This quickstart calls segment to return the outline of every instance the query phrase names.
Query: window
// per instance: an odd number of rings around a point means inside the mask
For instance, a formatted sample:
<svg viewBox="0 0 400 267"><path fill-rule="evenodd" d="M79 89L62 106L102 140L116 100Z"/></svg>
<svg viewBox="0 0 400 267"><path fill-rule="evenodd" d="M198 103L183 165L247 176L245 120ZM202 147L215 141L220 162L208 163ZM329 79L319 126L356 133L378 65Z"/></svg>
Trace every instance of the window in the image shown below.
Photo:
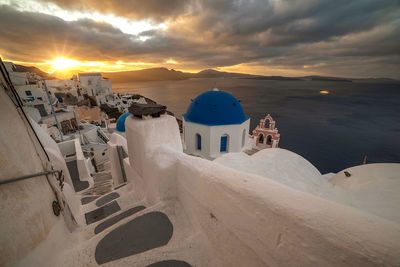
<svg viewBox="0 0 400 267"><path fill-rule="evenodd" d="M264 142L264 136L265 135L261 134L259 136L258 142L259 144L263 144Z"/></svg>
<svg viewBox="0 0 400 267"><path fill-rule="evenodd" d="M246 129L243 129L242 136L242 147L244 147L245 143L246 133Z"/></svg>
<svg viewBox="0 0 400 267"><path fill-rule="evenodd" d="M196 133L196 148L197 150L201 150L202 149L201 136L200 134Z"/></svg>
<svg viewBox="0 0 400 267"><path fill-rule="evenodd" d="M220 152L228 152L229 144L229 135L225 134L221 136L220 141Z"/></svg>
<svg viewBox="0 0 400 267"><path fill-rule="evenodd" d="M28 90L26 92L25 90L26 96L32 96L32 92Z"/></svg>
<svg viewBox="0 0 400 267"><path fill-rule="evenodd" d="M266 119L265 118L264 128L265 128L269 129L270 127L270 120Z"/></svg>

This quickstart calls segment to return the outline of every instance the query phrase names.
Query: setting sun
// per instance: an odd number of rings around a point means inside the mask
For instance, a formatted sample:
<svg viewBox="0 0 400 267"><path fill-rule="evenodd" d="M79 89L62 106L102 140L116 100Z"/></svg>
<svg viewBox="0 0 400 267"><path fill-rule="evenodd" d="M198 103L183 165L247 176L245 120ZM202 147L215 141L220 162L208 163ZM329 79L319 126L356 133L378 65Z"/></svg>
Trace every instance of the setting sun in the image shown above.
<svg viewBox="0 0 400 267"><path fill-rule="evenodd" d="M57 70L64 70L69 69L75 67L79 65L79 61L62 57L58 57L53 60L49 62L54 69Z"/></svg>

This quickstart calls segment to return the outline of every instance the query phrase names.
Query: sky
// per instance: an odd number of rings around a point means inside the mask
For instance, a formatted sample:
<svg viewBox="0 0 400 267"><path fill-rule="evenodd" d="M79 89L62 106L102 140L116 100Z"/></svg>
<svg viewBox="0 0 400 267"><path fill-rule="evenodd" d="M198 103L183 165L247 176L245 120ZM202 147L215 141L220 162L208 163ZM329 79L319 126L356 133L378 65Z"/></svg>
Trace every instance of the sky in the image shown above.
<svg viewBox="0 0 400 267"><path fill-rule="evenodd" d="M322 75L346 77L387 77L400 79L400 0L394 0L198 0L110 0L106 1L86 0L0 0L0 55L3 60L9 60L21 65L32 65L48 72L76 69L84 71L116 71L133 70L156 67L163 67L192 72L210 68L226 71L268 75L300 76L307 75Z"/></svg>

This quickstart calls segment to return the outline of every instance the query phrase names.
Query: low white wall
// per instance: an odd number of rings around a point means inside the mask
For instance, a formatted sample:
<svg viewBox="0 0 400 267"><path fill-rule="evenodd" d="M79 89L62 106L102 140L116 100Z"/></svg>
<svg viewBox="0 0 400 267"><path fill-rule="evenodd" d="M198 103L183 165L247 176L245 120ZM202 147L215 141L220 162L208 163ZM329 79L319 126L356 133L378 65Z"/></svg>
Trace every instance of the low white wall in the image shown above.
<svg viewBox="0 0 400 267"><path fill-rule="evenodd" d="M82 149L79 138L75 138L77 139L74 139L74 143L76 154L77 163L80 181L88 181L90 186L93 186L94 182L92 177L90 175L90 170L88 166L87 165L88 163L83 154Z"/></svg>
<svg viewBox="0 0 400 267"><path fill-rule="evenodd" d="M177 182L179 199L194 224L198 224L207 235L226 266L263 266L267 265L278 266L375 266L381 264L389 266L399 263L400 239L399 225L364 213L359 210L344 206L294 190L259 176L238 172L204 160L183 156L178 160ZM238 256L233 258L232 253Z"/></svg>
<svg viewBox="0 0 400 267"><path fill-rule="evenodd" d="M120 162L117 149L117 146L122 146L124 149L126 153L127 151L127 143L126 138L116 133L113 133L110 138L109 142L107 144L107 157L108 157L110 161L111 173L114 187L118 186L124 182L123 176L121 168L121 163L122 165L124 161Z"/></svg>
<svg viewBox="0 0 400 267"><path fill-rule="evenodd" d="M138 119L132 116L128 117L125 122L125 127L129 133L129 138L126 132L130 164L136 169L139 175L144 176L146 171L151 171L151 166L155 163L151 158L151 150L156 150L157 147L163 145L171 148L174 150L182 152L183 150L179 129L175 117L168 115L163 115L160 117L147 120Z"/></svg>
<svg viewBox="0 0 400 267"><path fill-rule="evenodd" d="M76 153L75 148L75 141L73 140L67 140L69 141L64 141L57 144L63 157L66 157L68 155L74 155Z"/></svg>
<svg viewBox="0 0 400 267"><path fill-rule="evenodd" d="M86 159L83 154L82 147L81 147L79 138L75 138L75 139L62 142L58 143L58 146L61 153L64 159L69 160L75 160L76 158L78 168L79 178L82 181L88 181L91 187L94 183L93 179L90 174L91 172L91 162ZM70 155L69 158L65 156ZM70 184L72 187L72 182Z"/></svg>
<svg viewBox="0 0 400 267"><path fill-rule="evenodd" d="M195 231L201 231L205 233L215 252L227 266L377 266L392 266L400 263L400 227L396 224L362 212L356 209L337 204L291 188L260 176L239 172L216 163L186 155L182 151L176 119L168 116L150 120L139 120L131 118L126 119L126 133L129 151L129 179L136 182L136 191L140 191L149 203L156 203L160 201L179 201L183 209L175 212L183 212L188 215Z"/></svg>

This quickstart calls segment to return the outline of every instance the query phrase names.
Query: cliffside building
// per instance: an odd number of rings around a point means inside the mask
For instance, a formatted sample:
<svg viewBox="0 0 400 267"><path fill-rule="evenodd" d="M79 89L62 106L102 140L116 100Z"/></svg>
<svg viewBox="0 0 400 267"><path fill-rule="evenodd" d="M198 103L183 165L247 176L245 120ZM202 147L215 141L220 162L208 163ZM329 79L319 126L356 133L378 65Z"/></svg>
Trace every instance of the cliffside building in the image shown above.
<svg viewBox="0 0 400 267"><path fill-rule="evenodd" d="M82 88L86 90L87 95L90 97L94 100L98 106L100 105L100 101L107 95L113 94L112 93L112 86L111 82L108 78L102 77L102 73L79 73L78 75L78 79Z"/></svg>

